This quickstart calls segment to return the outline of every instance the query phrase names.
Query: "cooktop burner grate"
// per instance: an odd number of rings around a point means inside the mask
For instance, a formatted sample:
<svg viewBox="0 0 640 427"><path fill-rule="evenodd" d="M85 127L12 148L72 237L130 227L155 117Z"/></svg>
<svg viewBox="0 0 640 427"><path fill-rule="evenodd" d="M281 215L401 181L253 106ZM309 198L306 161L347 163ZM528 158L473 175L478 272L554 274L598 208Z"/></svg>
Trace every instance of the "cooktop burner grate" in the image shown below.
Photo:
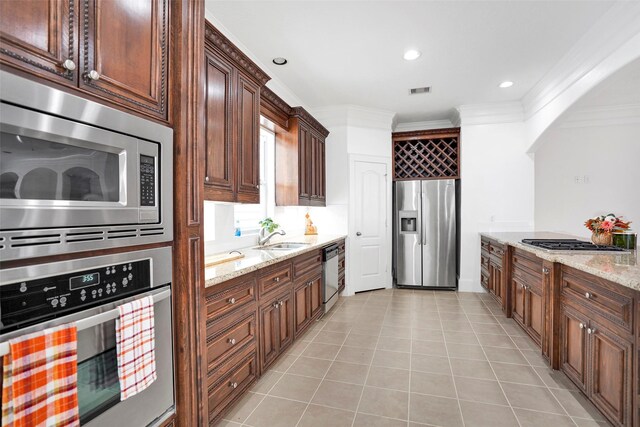
<svg viewBox="0 0 640 427"><path fill-rule="evenodd" d="M597 245L587 241L583 241L575 239L523 239L522 243L548 250L567 251L591 251L614 252L626 252L626 250L615 246Z"/></svg>

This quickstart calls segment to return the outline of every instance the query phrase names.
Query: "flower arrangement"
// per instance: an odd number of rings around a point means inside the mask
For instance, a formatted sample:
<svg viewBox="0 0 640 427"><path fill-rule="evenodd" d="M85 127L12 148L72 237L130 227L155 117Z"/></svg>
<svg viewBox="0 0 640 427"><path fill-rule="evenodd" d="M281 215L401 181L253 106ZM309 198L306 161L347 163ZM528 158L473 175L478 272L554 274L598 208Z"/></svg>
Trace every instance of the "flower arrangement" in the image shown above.
<svg viewBox="0 0 640 427"><path fill-rule="evenodd" d="M612 240L612 233L620 231L629 230L631 222L626 222L621 219L623 217L617 217L613 214L597 216L587 220L584 224L588 229L592 231L592 242L599 245L610 245Z"/></svg>

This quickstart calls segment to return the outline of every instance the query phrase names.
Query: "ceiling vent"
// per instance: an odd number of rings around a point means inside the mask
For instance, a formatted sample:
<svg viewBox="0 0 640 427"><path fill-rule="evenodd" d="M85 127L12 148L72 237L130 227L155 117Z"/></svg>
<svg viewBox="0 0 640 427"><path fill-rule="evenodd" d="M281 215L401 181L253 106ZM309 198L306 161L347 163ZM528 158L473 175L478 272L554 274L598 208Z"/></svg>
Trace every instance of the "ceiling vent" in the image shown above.
<svg viewBox="0 0 640 427"><path fill-rule="evenodd" d="M430 93L431 91L431 87L417 87L419 88L414 88L410 89L410 93L411 95L420 94Z"/></svg>

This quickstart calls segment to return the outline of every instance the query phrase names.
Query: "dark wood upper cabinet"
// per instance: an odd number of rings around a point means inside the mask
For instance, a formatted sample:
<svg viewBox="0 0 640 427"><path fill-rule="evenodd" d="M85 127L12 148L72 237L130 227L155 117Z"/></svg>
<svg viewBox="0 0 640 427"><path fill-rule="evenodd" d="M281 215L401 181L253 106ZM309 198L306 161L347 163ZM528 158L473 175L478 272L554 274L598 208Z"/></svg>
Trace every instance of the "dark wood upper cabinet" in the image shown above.
<svg viewBox="0 0 640 427"><path fill-rule="evenodd" d="M269 77L263 72L215 28L207 21L205 35L205 56L207 65L206 78L206 110L205 119L206 137L204 194L206 200L249 203L259 203L260 153L259 131L260 109L260 92Z"/></svg>
<svg viewBox="0 0 640 427"><path fill-rule="evenodd" d="M123 108L162 121L169 121L168 111L169 11L168 0L153 0L138 2L127 0L45 0L41 1L0 1L0 57L2 63L34 75L78 90L81 95L88 95L110 103L119 109Z"/></svg>
<svg viewBox="0 0 640 427"><path fill-rule="evenodd" d="M326 206L326 171L325 140L329 132L307 112L302 107L294 107L288 121L289 129L285 132L276 132L276 162L288 165L291 167L276 169L276 206Z"/></svg>
<svg viewBox="0 0 640 427"><path fill-rule="evenodd" d="M167 74L169 42L168 37L168 0L149 0L145 1L117 0L82 0L81 33L79 74L80 87L100 96L160 118L166 118Z"/></svg>
<svg viewBox="0 0 640 427"><path fill-rule="evenodd" d="M10 65L40 77L60 83L75 86L77 82L77 68L78 64L77 45L77 28L78 20L76 0L44 0L40 1L0 1L0 53L1 63Z"/></svg>
<svg viewBox="0 0 640 427"><path fill-rule="evenodd" d="M233 69L231 65L211 50L207 50L205 54L205 82L206 86L205 123L205 199L231 202L235 200L235 179L234 154L232 136L232 79Z"/></svg>

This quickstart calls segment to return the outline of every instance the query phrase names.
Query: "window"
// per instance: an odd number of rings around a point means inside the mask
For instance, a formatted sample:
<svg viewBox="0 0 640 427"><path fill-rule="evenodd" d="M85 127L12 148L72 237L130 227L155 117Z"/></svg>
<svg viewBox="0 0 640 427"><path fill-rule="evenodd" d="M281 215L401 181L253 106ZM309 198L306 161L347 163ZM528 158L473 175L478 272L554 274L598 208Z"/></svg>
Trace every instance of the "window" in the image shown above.
<svg viewBox="0 0 640 427"><path fill-rule="evenodd" d="M269 216L273 216L275 205L275 134L271 131L261 127L260 132L260 204L238 204L234 205L234 217L235 225L240 227L242 235L248 235L257 234L260 228L259 221Z"/></svg>

